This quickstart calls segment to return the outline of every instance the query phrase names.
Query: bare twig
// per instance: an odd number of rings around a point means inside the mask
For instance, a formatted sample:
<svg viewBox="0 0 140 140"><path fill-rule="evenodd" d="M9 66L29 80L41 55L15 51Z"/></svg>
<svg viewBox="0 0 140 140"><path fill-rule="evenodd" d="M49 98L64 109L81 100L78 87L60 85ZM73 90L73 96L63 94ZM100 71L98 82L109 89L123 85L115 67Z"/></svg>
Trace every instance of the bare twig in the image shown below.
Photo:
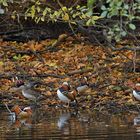
<svg viewBox="0 0 140 140"><path fill-rule="evenodd" d="M6 75L5 73L0 75L0 78L3 78L10 79L16 76L22 78L27 78L28 79L30 77L48 77L61 78L65 78L72 75L77 74L83 74L84 73L93 71L93 69L84 69L82 70L76 70L68 73L64 75L49 74L38 74L34 75L24 74L10 74Z"/></svg>
<svg viewBox="0 0 140 140"><path fill-rule="evenodd" d="M136 51L136 47L134 47L135 50L134 50L133 63L133 72L136 72Z"/></svg>
<svg viewBox="0 0 140 140"><path fill-rule="evenodd" d="M115 48L114 46L110 45L110 48L114 51L118 51L127 50L136 51L140 50L140 47L130 48L129 46L125 46L120 48Z"/></svg>
<svg viewBox="0 0 140 140"><path fill-rule="evenodd" d="M9 113L12 114L12 113L7 104L5 102L4 104L6 107Z"/></svg>
<svg viewBox="0 0 140 140"><path fill-rule="evenodd" d="M81 70L76 70L68 73L67 75L71 76L72 75L76 74L80 74L93 71L93 69L85 69Z"/></svg>
<svg viewBox="0 0 140 140"><path fill-rule="evenodd" d="M58 78L62 78L66 77L62 75L61 77L61 75L51 74L39 74L35 75L23 74L25 75L21 74L17 74L16 76L16 74L4 75L6 74L2 74L1 73L0 78L4 78L9 79L14 77L15 76L22 78L36 77L51 77Z"/></svg>

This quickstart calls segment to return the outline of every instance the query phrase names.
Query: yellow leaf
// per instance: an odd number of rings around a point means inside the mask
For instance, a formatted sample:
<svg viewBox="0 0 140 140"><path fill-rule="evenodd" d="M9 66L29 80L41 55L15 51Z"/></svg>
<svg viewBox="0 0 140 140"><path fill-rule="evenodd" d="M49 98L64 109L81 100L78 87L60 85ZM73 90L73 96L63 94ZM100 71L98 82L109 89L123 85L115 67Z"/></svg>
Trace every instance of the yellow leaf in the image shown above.
<svg viewBox="0 0 140 140"><path fill-rule="evenodd" d="M45 63L51 67L53 67L57 68L58 67L56 63L54 62L49 61Z"/></svg>
<svg viewBox="0 0 140 140"><path fill-rule="evenodd" d="M69 20L69 16L66 12L63 17L63 20L68 21Z"/></svg>
<svg viewBox="0 0 140 140"><path fill-rule="evenodd" d="M15 17L17 16L13 15L11 17L13 20L17 18Z"/></svg>
<svg viewBox="0 0 140 140"><path fill-rule="evenodd" d="M1 67L3 64L3 62L1 60L0 63Z"/></svg>
<svg viewBox="0 0 140 140"><path fill-rule="evenodd" d="M92 16L92 20L95 20L93 21L100 19L102 17L98 16Z"/></svg>
<svg viewBox="0 0 140 140"><path fill-rule="evenodd" d="M62 7L62 9L64 12L67 11L67 7Z"/></svg>
<svg viewBox="0 0 140 140"><path fill-rule="evenodd" d="M4 62L0 61L0 72L3 72L3 63Z"/></svg>

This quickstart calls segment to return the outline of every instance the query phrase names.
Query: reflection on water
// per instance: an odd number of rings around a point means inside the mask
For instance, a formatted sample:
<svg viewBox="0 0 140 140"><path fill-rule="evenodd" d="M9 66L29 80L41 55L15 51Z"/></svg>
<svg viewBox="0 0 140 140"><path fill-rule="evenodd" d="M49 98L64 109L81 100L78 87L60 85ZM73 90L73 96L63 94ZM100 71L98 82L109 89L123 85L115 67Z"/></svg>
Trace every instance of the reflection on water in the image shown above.
<svg viewBox="0 0 140 140"><path fill-rule="evenodd" d="M61 114L58 120L57 125L59 129L61 129L65 127L66 127L67 123L68 125L68 120L70 119L71 115L69 112L67 113L65 113Z"/></svg>
<svg viewBox="0 0 140 140"><path fill-rule="evenodd" d="M123 139L132 140L138 140L140 136L140 116L136 116L135 114L111 115L106 115L96 112L86 112L74 111L62 110L56 111L56 109L49 111L45 111L47 112L39 111L34 112L33 118L24 119L20 120L13 120L9 115L5 109L5 111L1 111L0 116L0 139L83 139L90 140L88 139L105 140L125 140Z"/></svg>

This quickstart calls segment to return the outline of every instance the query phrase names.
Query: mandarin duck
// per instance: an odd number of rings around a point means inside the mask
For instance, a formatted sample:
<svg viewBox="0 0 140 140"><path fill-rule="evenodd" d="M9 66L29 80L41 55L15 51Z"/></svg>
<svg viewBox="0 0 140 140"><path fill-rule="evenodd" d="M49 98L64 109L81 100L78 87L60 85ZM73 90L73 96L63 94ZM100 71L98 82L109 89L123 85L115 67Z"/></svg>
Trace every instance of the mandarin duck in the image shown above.
<svg viewBox="0 0 140 140"><path fill-rule="evenodd" d="M31 107L26 107L22 110L18 105L15 105L11 110L11 112L14 112L17 119L18 118L19 119L31 117L32 115L32 111Z"/></svg>
<svg viewBox="0 0 140 140"><path fill-rule="evenodd" d="M15 91L21 91L23 96L28 99L34 101L35 103L39 100L44 98L44 96L38 91L34 89L34 85L35 86L37 82L30 82L26 84L27 83L25 83L21 80L16 80L15 85L16 86L12 89Z"/></svg>
<svg viewBox="0 0 140 140"><path fill-rule="evenodd" d="M63 102L68 103L68 108L70 103L70 102L75 101L73 102L77 104L76 95L77 95L77 91L76 90L70 91L70 86L67 82L63 82L62 86L57 90L57 95L59 99Z"/></svg>
<svg viewBox="0 0 140 140"><path fill-rule="evenodd" d="M85 78L81 78L79 81L79 85L76 86L76 89L78 92L79 93L85 92L89 87L88 81L87 77L83 77Z"/></svg>
<svg viewBox="0 0 140 140"><path fill-rule="evenodd" d="M134 87L133 91L133 95L136 99L140 101L140 83L137 83Z"/></svg>

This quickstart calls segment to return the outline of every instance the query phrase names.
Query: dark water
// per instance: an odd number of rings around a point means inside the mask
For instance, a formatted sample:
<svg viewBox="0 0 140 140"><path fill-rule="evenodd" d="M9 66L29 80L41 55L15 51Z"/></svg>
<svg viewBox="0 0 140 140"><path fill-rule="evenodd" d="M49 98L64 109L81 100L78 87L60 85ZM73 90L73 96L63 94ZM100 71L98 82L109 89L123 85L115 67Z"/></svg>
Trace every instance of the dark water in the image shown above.
<svg viewBox="0 0 140 140"><path fill-rule="evenodd" d="M11 119L9 114L8 114L7 110L0 111L0 140L11 139L15 140L18 139L25 139L23 140L30 139L83 139L90 140L88 139L99 140L140 140L140 120L139 116L135 114L129 113L118 115L106 115L102 113L86 111L77 111L79 112L64 110L59 111L61 110L53 109L55 110L45 111L38 111L34 112L33 118L26 119L22 120L13 120Z"/></svg>

